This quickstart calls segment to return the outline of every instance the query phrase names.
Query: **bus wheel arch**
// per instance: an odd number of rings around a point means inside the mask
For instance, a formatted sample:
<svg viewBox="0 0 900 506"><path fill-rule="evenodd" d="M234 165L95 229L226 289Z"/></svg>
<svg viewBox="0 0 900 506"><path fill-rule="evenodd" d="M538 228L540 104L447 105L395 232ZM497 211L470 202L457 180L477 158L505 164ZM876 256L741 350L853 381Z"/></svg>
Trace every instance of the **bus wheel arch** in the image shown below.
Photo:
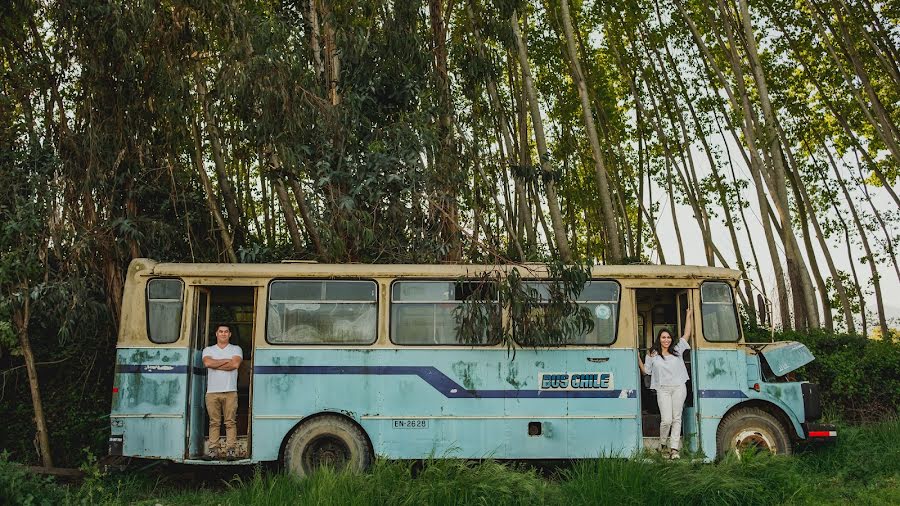
<svg viewBox="0 0 900 506"><path fill-rule="evenodd" d="M791 455L796 438L794 427L786 413L778 406L769 402L758 400L752 400L735 405L729 409L722 418L718 426L716 434L716 456L720 458L732 451L736 452L742 448L755 447L761 450L768 450L775 454L782 455Z"/></svg>
<svg viewBox="0 0 900 506"><path fill-rule="evenodd" d="M356 420L339 412L321 412L304 418L293 427L283 439L280 452L282 465L286 471L301 477L309 475L315 468L327 465L337 468L347 468L353 471L362 472L369 468L374 461L374 449L368 434Z"/></svg>

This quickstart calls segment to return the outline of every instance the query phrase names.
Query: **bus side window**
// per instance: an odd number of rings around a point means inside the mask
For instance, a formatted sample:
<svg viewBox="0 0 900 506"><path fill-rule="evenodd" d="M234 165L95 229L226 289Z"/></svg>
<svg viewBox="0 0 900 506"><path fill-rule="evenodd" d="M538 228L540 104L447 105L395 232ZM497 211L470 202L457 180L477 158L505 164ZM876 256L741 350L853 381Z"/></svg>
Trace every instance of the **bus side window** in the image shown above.
<svg viewBox="0 0 900 506"><path fill-rule="evenodd" d="M701 286L701 296L702 326L704 338L708 341L715 342L737 342L740 338L737 316L733 298L731 286L724 282L704 282Z"/></svg>
<svg viewBox="0 0 900 506"><path fill-rule="evenodd" d="M587 333L571 337L567 344L574 345L609 345L615 342L617 337L620 290L619 284L614 281L593 280L586 283L576 300L578 306L587 310L593 321L593 329ZM538 297L545 301L549 298L550 290L548 286L549 281L530 281L526 283L536 291Z"/></svg>
<svg viewBox="0 0 900 506"><path fill-rule="evenodd" d="M494 312L494 317L499 318L499 304L496 286L475 282L439 281L395 281L392 287L391 314L391 341L403 345L490 345L497 341L496 336L489 336L489 329L485 329L479 342L464 342L458 331L457 316L455 312L465 301L486 298L485 310Z"/></svg>
<svg viewBox="0 0 900 506"><path fill-rule="evenodd" d="M373 344L377 336L377 284L372 281L275 280L270 284L267 314L267 341L274 344Z"/></svg>
<svg viewBox="0 0 900 506"><path fill-rule="evenodd" d="M151 341L158 344L169 344L178 340L180 332L183 304L183 282L179 279L152 279L148 281L146 294L147 300L147 326L148 336Z"/></svg>

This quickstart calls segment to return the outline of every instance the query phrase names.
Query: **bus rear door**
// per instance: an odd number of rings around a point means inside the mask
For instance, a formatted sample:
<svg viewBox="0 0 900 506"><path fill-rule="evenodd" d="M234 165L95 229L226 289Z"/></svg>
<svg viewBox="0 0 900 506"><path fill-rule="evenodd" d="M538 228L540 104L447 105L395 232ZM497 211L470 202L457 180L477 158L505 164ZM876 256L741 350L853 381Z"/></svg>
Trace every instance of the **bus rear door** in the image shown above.
<svg viewBox="0 0 900 506"><path fill-rule="evenodd" d="M118 346L110 418L111 429L110 454L148 458L164 458L180 461L185 453L185 407L189 376L189 340L181 337L191 326L182 324L185 293L183 280L173 278L156 278L148 281L146 287L147 328L146 341L134 339Z"/></svg>
<svg viewBox="0 0 900 506"><path fill-rule="evenodd" d="M188 386L186 436L186 449L185 458L189 459L201 457L204 453L206 418L205 409L206 369L203 365L202 352L207 344L209 333L209 321L210 291L202 287L195 287L195 302L192 314L192 323L191 342L188 372Z"/></svg>

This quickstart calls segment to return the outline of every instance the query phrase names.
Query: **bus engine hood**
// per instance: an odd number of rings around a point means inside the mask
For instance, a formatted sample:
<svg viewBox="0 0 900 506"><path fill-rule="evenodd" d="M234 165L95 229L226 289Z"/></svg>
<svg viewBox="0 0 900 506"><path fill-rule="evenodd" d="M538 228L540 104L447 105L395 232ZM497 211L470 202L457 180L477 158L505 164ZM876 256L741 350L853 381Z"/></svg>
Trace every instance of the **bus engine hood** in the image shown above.
<svg viewBox="0 0 900 506"><path fill-rule="evenodd" d="M777 342L767 345L761 352L775 376L782 376L807 364L813 361L814 357L807 347L799 342L789 341Z"/></svg>

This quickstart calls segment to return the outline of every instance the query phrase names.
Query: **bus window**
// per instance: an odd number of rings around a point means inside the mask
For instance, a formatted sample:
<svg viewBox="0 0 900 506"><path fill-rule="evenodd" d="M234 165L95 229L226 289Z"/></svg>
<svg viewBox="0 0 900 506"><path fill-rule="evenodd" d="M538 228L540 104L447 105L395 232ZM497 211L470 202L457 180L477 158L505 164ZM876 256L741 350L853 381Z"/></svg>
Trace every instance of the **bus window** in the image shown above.
<svg viewBox="0 0 900 506"><path fill-rule="evenodd" d="M488 345L496 343L496 336L490 336L487 328L479 342L464 342L458 334L455 310L468 300L472 300L476 297L488 298L484 307L499 319L499 304L496 287L491 282L485 290L485 282L428 281L395 281L392 287L391 316L391 339L395 344L408 345Z"/></svg>
<svg viewBox="0 0 900 506"><path fill-rule="evenodd" d="M737 342L740 337L736 312L730 285L724 282L706 282L701 285L702 330L705 340L715 342Z"/></svg>
<svg viewBox="0 0 900 506"><path fill-rule="evenodd" d="M147 323L148 337L152 342L160 344L169 344L178 340L180 332L183 303L183 282L179 279L150 279L147 285Z"/></svg>
<svg viewBox="0 0 900 506"><path fill-rule="evenodd" d="M609 345L615 342L617 335L618 311L620 291L618 283L614 281L601 281L596 280L587 282L576 301L579 306L587 309L593 320L594 328L588 333L574 337L569 344L574 345ZM548 281L533 281L528 283L529 287L534 288L540 298L549 298Z"/></svg>
<svg viewBox="0 0 900 506"><path fill-rule="evenodd" d="M267 314L267 342L274 344L333 344L354 345L375 343L377 335L377 284L372 281L275 280L270 284Z"/></svg>

